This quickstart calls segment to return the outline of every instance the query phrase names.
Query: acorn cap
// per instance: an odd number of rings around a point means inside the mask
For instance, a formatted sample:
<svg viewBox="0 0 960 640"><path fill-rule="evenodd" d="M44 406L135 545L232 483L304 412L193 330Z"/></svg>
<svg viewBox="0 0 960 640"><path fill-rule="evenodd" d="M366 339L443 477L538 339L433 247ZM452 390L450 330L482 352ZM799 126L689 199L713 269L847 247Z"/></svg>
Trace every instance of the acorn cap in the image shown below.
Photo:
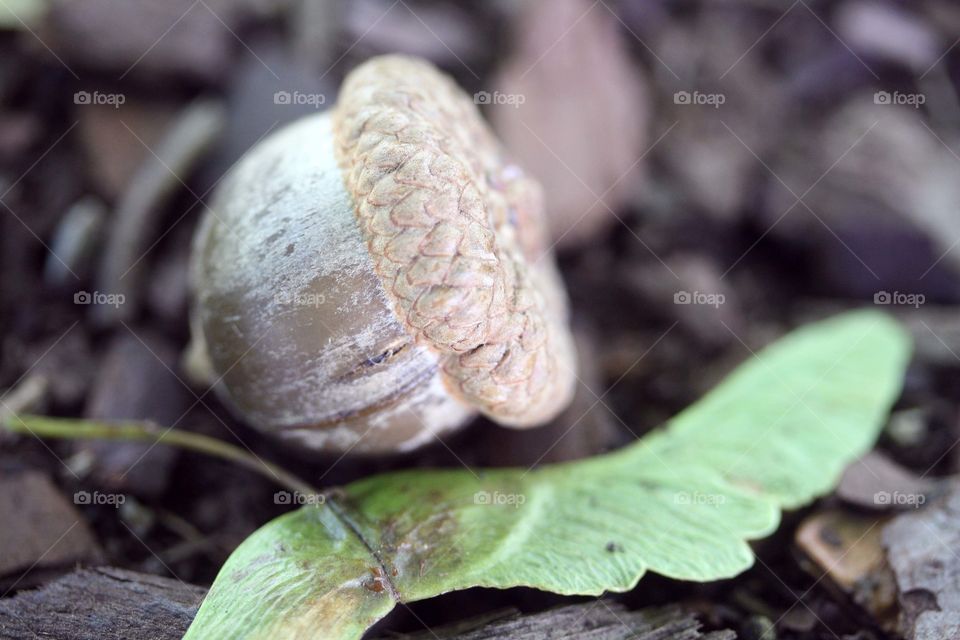
<svg viewBox="0 0 960 640"><path fill-rule="evenodd" d="M396 314L417 342L438 354L446 386L454 396L499 423L517 427L534 426L553 418L572 399L576 365L565 294L550 254L539 185L508 159L471 99L429 63L401 56L382 56L364 63L347 76L333 114L334 147L360 228L381 283Z"/></svg>

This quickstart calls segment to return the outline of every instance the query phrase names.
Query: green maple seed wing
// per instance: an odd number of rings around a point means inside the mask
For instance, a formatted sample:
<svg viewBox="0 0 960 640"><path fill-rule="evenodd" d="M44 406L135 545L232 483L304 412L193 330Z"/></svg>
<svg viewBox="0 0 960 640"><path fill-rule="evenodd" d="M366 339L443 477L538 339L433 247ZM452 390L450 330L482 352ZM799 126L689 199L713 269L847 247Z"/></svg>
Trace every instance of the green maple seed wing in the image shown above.
<svg viewBox="0 0 960 640"><path fill-rule="evenodd" d="M196 619L185 638L243 638L269 640L285 638L359 638L368 627L388 613L396 604L389 594L366 589L363 585L371 567L376 566L363 542L327 507L309 507L280 516L250 536L231 555L205 599Z"/></svg>
<svg viewBox="0 0 960 640"><path fill-rule="evenodd" d="M468 471L410 471L377 476L351 484L324 506L304 508L265 525L230 556L186 638L355 638L399 602L409 602L475 586L503 588L529 586L558 593L591 595L631 589L646 571L686 580L709 581L733 576L752 565L753 556L746 541L769 534L777 527L781 508L794 507L830 490L845 465L869 449L898 393L909 354L909 342L900 326L882 314L858 311L800 329L751 358L707 396L671 421L666 427L615 453L533 471L497 470L474 475Z"/></svg>
<svg viewBox="0 0 960 640"><path fill-rule="evenodd" d="M795 508L832 489L847 463L869 450L900 391L911 347L907 334L891 317L877 312L859 311L841 315L797 330L763 350L729 376L712 391L670 422L670 437L660 440L660 455L685 468L704 467L720 472L726 479L774 498L784 508Z"/></svg>

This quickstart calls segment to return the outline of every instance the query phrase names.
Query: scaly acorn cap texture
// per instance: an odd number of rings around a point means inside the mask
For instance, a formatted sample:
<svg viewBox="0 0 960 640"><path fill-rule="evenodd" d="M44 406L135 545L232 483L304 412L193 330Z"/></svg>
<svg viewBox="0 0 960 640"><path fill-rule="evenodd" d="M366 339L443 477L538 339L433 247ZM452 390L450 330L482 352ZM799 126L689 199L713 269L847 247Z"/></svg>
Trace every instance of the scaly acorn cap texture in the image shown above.
<svg viewBox="0 0 960 640"><path fill-rule="evenodd" d="M384 287L400 317L419 342L441 354L444 379L455 394L493 420L505 425L522 427L540 424L552 418L571 401L575 378L575 352L568 326L565 294L550 253L539 185L504 157L504 151L468 96L452 80L427 63L402 56L383 56L361 65L346 78L333 114L335 148L349 193L353 198L360 227Z"/></svg>
<svg viewBox="0 0 960 640"><path fill-rule="evenodd" d="M248 423L308 451L380 454L411 450L463 425L479 412L506 426L531 427L550 420L569 403L573 393L576 365L565 293L547 244L539 186L508 159L471 100L448 78L427 63L398 55L371 59L348 75L334 109L293 122L256 144L224 177L195 235L190 274L193 297L188 372L213 385L220 398Z"/></svg>

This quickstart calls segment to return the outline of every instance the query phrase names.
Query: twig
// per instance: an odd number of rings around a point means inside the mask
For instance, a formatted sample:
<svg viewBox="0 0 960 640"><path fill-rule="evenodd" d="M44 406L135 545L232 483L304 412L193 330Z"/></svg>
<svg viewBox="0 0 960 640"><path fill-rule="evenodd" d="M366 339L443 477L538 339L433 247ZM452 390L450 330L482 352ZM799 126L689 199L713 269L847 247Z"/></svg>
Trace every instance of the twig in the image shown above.
<svg viewBox="0 0 960 640"><path fill-rule="evenodd" d="M133 421L112 423L77 419L67 419L33 415L15 416L4 419L2 426L11 432L23 434L30 434L46 438L57 438L77 440L92 439L150 441L196 451L227 460L256 472L293 491L308 494L317 494L321 492L280 467L259 459L239 447L215 438L181 430L163 428L153 423Z"/></svg>

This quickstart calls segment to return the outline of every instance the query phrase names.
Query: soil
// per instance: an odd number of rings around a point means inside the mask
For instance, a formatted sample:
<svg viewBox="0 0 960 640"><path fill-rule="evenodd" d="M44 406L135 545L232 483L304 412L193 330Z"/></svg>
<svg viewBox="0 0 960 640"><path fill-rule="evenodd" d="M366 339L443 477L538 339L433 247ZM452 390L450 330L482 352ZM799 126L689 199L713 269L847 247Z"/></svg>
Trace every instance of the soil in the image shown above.
<svg viewBox="0 0 960 640"><path fill-rule="evenodd" d="M877 448L913 477L938 478L957 474L960 430L960 216L960 109L958 105L960 10L947 0L910 4L834 0L783 5L765 2L573 1L515 6L511 3L222 1L81 0L71 3L35 1L39 16L0 14L0 389L13 393L40 379L44 388L24 406L49 415L109 419L144 419L232 442L326 488L382 471L418 467L534 465L591 455L628 443L690 404L751 353L792 328L843 309L877 305L905 320L918 344L902 398ZM575 406L543 429L517 433L478 418L468 429L408 455L376 458L322 456L286 448L239 421L207 390L189 383L181 359L189 340L187 270L191 236L221 176L253 143L286 122L331 104L344 73L371 55L394 50L427 57L467 90L530 100L480 104L512 152L544 183L561 265L583 363ZM104 565L208 587L231 551L256 528L289 509L272 499L277 487L260 475L197 453L132 443L49 441L1 436L0 493L1 535L23 552L0 558L0 583L8 599L82 566ZM895 638L901 632L810 563L794 534L807 517L830 507L862 514L864 509L835 496L787 516L775 535L756 544L757 565L736 579L701 586L647 575L633 592L611 598L630 610L677 604L696 612L707 631L732 629L745 638L833 638ZM371 634L411 633L507 608L528 613L584 601L520 589L501 591L474 589L415 604L391 614ZM65 548L45 556L42 542L57 536L78 522ZM274 100L277 92L323 98L312 100ZM31 510L16 506L13 495L33 501Z"/></svg>

